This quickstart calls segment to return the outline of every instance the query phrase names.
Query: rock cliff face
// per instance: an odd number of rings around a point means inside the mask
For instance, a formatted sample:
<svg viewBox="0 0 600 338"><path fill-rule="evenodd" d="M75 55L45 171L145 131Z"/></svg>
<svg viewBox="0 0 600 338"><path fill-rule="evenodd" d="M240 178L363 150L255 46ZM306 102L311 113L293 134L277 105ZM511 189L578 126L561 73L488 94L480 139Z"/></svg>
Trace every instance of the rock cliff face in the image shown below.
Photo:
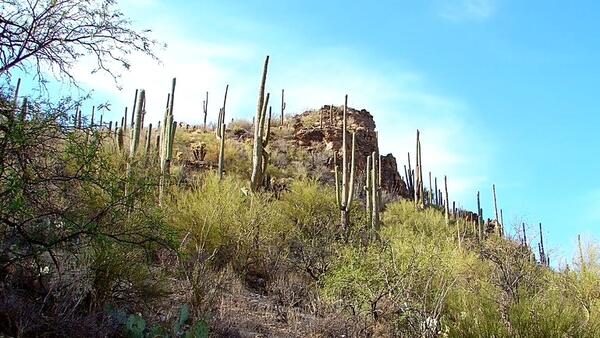
<svg viewBox="0 0 600 338"><path fill-rule="evenodd" d="M343 107L326 105L317 110L308 111L293 117L294 142L299 146L315 149L324 149L333 156L334 151L341 157L342 133L342 119ZM347 117L347 129L356 133L356 176L358 180L365 175L366 158L378 149L376 126L372 115L367 111L348 108ZM390 194L407 198L411 197L405 183L398 171L396 159L391 153L382 157L382 185L384 190ZM348 134L349 143L352 135Z"/></svg>

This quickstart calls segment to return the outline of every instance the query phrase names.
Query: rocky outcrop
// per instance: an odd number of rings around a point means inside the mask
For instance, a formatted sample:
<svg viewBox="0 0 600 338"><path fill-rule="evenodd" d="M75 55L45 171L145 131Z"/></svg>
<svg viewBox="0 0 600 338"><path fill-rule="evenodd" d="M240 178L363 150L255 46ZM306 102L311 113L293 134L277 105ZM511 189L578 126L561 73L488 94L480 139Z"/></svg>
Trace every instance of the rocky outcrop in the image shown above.
<svg viewBox="0 0 600 338"><path fill-rule="evenodd" d="M401 196L405 198L409 198L412 197L407 188L406 184L401 176L398 171L396 158L390 153L382 157L381 161L382 167L382 183L383 189L389 192L394 195Z"/></svg>
<svg viewBox="0 0 600 338"><path fill-rule="evenodd" d="M334 152L341 156L340 150L342 143L342 119L343 107L326 105L319 109L305 112L294 117L293 123L294 131L294 141L296 145L315 150L330 152L332 158ZM364 177L366 166L366 158L378 149L376 126L372 115L366 109L359 110L348 107L347 118L348 130L356 133L356 178ZM382 185L384 190L390 194L407 198L411 197L404 181L398 171L396 159L391 153L382 157ZM351 139L350 133L347 139Z"/></svg>

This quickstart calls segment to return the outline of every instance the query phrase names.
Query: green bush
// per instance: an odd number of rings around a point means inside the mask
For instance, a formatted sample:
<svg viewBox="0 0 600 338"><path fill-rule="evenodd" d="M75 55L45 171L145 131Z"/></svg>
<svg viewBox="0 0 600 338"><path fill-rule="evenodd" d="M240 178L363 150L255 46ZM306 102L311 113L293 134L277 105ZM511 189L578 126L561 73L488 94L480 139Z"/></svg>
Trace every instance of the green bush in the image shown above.
<svg viewBox="0 0 600 338"><path fill-rule="evenodd" d="M323 186L313 180L299 180L293 182L290 187L290 191L283 195L277 207L280 211L290 229L288 246L290 250L289 262L298 269L309 274L313 279L318 280L328 270L331 263L331 257L335 252L337 243L342 236L340 221L340 212L336 205L335 194L333 189Z"/></svg>
<svg viewBox="0 0 600 338"><path fill-rule="evenodd" d="M209 174L201 180L197 181L191 189L174 191L173 199L165 209L169 211L170 221L174 228L178 229L186 240L183 244L185 251L206 256L214 256L216 264L222 266L231 262L238 269L244 270L254 261L261 258L277 259L269 256L269 251L278 246L289 231L288 224L282 220L281 215L271 202L267 194L248 194L247 183L230 176L220 181L214 174Z"/></svg>

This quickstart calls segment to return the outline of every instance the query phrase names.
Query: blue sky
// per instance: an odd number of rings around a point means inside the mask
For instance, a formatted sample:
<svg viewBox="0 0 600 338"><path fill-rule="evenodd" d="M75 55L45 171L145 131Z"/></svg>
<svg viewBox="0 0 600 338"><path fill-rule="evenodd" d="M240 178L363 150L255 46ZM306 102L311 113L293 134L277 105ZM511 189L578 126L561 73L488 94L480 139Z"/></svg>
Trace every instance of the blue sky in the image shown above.
<svg viewBox="0 0 600 338"><path fill-rule="evenodd" d="M85 60L75 67L83 83L95 90L95 101L112 100L116 109L132 102L134 88L146 88L149 96L148 107L151 119L159 120L171 77L179 78L175 112L176 120L199 121L203 92L211 92L210 104L214 119L226 83L231 84L228 117L249 117L253 114L262 62L266 53L272 57L268 87L275 94L285 87L290 114L332 103L341 104L345 93L349 93L351 106L372 111L380 132L383 151L394 153L404 165L407 150L413 152L415 129L422 130L424 166L438 176L448 175L451 199L458 199L465 207L474 209L476 191L481 190L485 215L492 217L491 186L496 183L500 207L509 226L524 221L530 224L529 238L538 239L532 232L539 221L543 223L553 259L570 261L578 233L588 240L597 240L600 233L600 158L594 154L600 148L598 94L600 75L599 3L591 1L564 2L557 1L458 0L402 1L266 1L196 1L128 0L120 3L140 28L151 28L169 47L159 52L163 64L158 65L144 56L133 56L135 67L120 80L124 88L119 92L108 78L88 74Z"/></svg>

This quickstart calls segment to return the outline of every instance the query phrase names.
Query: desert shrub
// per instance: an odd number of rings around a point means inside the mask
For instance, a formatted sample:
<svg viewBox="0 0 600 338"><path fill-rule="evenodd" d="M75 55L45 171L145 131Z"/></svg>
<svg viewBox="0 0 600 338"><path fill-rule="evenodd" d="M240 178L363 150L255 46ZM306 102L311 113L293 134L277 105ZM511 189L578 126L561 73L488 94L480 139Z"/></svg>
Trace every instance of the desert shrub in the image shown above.
<svg viewBox="0 0 600 338"><path fill-rule="evenodd" d="M236 270L241 271L248 269L250 265L259 262L275 263L278 255L271 255L271 250L281 247L277 245L288 232L287 224L281 220L280 213L270 204L268 195L262 194L249 194L246 187L246 183L233 177L228 177L220 181L215 175L210 174L198 181L191 190L181 190L174 193L174 198L166 208L170 212L170 221L173 226L180 231L185 239L183 244L184 251L206 256L215 256L213 261L216 266L222 267L229 263L233 264Z"/></svg>
<svg viewBox="0 0 600 338"><path fill-rule="evenodd" d="M254 131L253 125L251 121L239 119L238 120L234 120L230 122L232 123L227 124L227 128L231 130L234 135L253 135Z"/></svg>
<svg viewBox="0 0 600 338"><path fill-rule="evenodd" d="M91 316L89 328L100 325L93 314L101 310L104 303L126 298L133 304L145 301L145 297L157 295L159 282L148 271L154 252L159 248L169 246L170 239L155 201L156 171L146 168L144 161L138 158L132 160L128 171L125 157L116 151L107 133L94 129L72 129L68 123L67 112L73 109L74 102L65 100L55 104L39 101L31 103L27 116L16 117L9 106L2 106L2 137L0 141L0 190L3 197L0 201L0 266L7 293L36 294L30 302L40 309L31 319L46 322L45 328L20 326L0 327L5 332L26 332L31 335L48 330L59 335L75 328L79 318ZM3 323L14 323L11 312L2 311ZM10 304L3 304L2 309L12 308Z"/></svg>
<svg viewBox="0 0 600 338"><path fill-rule="evenodd" d="M341 227L339 222L340 214L336 204L334 189L322 186L316 180L299 180L292 183L289 191L283 195L279 204L281 212L285 219L291 226L291 234L289 244L290 253L289 262L298 269L305 272L315 280L319 280L324 273L329 269L331 257L336 252L336 245L342 237Z"/></svg>
<svg viewBox="0 0 600 338"><path fill-rule="evenodd" d="M325 297L333 302L340 301L355 316L368 316L371 320L371 329L377 329L378 334L393 335L402 335L419 333L426 336L434 336L441 332L441 320L446 298L465 273L474 257L465 257L451 236L443 236L448 233L443 216L436 211L418 212L409 202L390 205L384 216L385 227L380 234L380 241L372 243L368 247L348 246L342 249L331 270L326 276L322 291ZM433 236L424 236L428 232Z"/></svg>
<svg viewBox="0 0 600 338"><path fill-rule="evenodd" d="M588 253L589 258L579 270L565 269L561 271L554 271L546 270L540 277L540 283L543 287L539 288L536 293L528 297L511 307L510 316L516 335L520 337L536 337L540 336L551 337L595 337L600 335L600 276L593 248Z"/></svg>

